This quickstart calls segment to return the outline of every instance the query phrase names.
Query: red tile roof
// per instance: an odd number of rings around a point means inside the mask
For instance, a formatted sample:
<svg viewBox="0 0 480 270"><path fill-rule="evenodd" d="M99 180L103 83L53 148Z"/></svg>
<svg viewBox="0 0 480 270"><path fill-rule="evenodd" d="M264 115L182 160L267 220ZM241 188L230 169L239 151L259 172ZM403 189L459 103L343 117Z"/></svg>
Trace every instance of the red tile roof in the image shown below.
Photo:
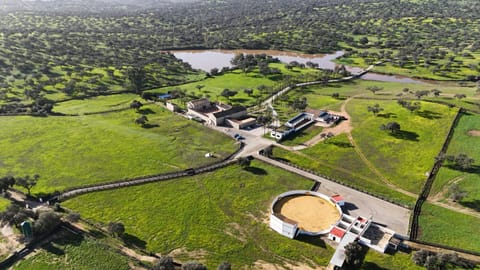
<svg viewBox="0 0 480 270"><path fill-rule="evenodd" d="M337 227L335 227L330 231L330 235L331 234L337 237L342 238L344 236L345 232L345 231Z"/></svg>
<svg viewBox="0 0 480 270"><path fill-rule="evenodd" d="M340 195L333 195L331 198L337 202L342 201L344 201L344 198Z"/></svg>

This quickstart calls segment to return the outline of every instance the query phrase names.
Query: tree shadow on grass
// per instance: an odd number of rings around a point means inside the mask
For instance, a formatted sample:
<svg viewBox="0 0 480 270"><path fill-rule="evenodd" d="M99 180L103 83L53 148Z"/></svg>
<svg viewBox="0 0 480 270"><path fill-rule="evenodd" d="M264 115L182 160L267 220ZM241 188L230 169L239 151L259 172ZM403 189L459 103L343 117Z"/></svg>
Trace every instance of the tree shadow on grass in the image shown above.
<svg viewBox="0 0 480 270"><path fill-rule="evenodd" d="M417 133L409 131L401 130L393 133L388 133L392 136L398 139L413 141L419 141L418 139L419 135Z"/></svg>
<svg viewBox="0 0 480 270"><path fill-rule="evenodd" d="M55 246L51 243L48 243L41 247L48 252L56 255L59 256L65 255L65 254L64 250L59 248Z"/></svg>
<svg viewBox="0 0 480 270"><path fill-rule="evenodd" d="M461 201L460 204L463 206L474 210L480 212L480 200L474 199L476 200L471 201L467 201L465 202Z"/></svg>
<svg viewBox="0 0 480 270"><path fill-rule="evenodd" d="M309 236L300 234L299 236L295 238L297 240L317 247L326 248L326 244L320 237L316 236Z"/></svg>
<svg viewBox="0 0 480 270"><path fill-rule="evenodd" d="M56 255L59 256L65 255L65 253L64 249L57 247L56 245L60 246L64 246L68 245L73 246L80 246L82 241L85 239L82 235L77 235L67 231L63 230L62 230L49 242L43 245L41 248L48 252Z"/></svg>
<svg viewBox="0 0 480 270"><path fill-rule="evenodd" d="M415 113L421 117L433 120L434 119L438 119L442 118L442 115L439 113L428 110L425 110Z"/></svg>
<svg viewBox="0 0 480 270"><path fill-rule="evenodd" d="M290 160L289 159L278 157L274 157L275 160L282 162L283 161L284 162L288 162L289 164Z"/></svg>
<svg viewBox="0 0 480 270"><path fill-rule="evenodd" d="M345 148L352 148L354 147L351 143L347 142L329 142L327 141L328 144L332 144L338 147Z"/></svg>
<svg viewBox="0 0 480 270"><path fill-rule="evenodd" d="M95 238L98 239L102 239L106 237L106 235L102 232L98 230L94 229L88 231L89 235L90 235Z"/></svg>
<svg viewBox="0 0 480 270"><path fill-rule="evenodd" d="M381 267L374 263L370 262L364 262L362 266L362 268L372 270L389 270L386 268Z"/></svg>
<svg viewBox="0 0 480 270"><path fill-rule="evenodd" d="M255 167L246 167L245 170L256 175L268 175L268 172L265 170L261 168Z"/></svg>
<svg viewBox="0 0 480 270"><path fill-rule="evenodd" d="M476 174L480 174L480 165L472 165L468 168L462 168L453 164L444 165L444 166L452 170L454 170L462 172Z"/></svg>
<svg viewBox="0 0 480 270"><path fill-rule="evenodd" d="M141 249L145 249L147 243L143 240L138 238L137 236L129 234L130 233L126 233L122 235L122 238L126 245L136 247Z"/></svg>
<svg viewBox="0 0 480 270"><path fill-rule="evenodd" d="M388 112L390 113L385 113L377 114L377 117L388 118L397 118L396 114L394 113Z"/></svg>
<svg viewBox="0 0 480 270"><path fill-rule="evenodd" d="M243 98L232 98L231 101L234 102L241 104L246 102L250 100L249 99Z"/></svg>
<svg viewBox="0 0 480 270"><path fill-rule="evenodd" d="M159 127L159 125L157 124L147 124L149 123L142 125L142 128L149 129Z"/></svg>
<svg viewBox="0 0 480 270"><path fill-rule="evenodd" d="M145 109L139 109L137 112L143 115L156 114L152 109L148 108L143 108Z"/></svg>

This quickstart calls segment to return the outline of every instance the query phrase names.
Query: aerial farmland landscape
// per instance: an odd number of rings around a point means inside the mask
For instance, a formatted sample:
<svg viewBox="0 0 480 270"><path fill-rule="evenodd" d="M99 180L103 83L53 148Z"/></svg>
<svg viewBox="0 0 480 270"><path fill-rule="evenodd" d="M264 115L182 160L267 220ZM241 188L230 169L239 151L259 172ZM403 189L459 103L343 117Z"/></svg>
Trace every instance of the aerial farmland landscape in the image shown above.
<svg viewBox="0 0 480 270"><path fill-rule="evenodd" d="M0 269L160 270L249 269L272 270L353 269L402 269L407 270L480 269L480 1L474 0L20 0L0 1Z"/></svg>

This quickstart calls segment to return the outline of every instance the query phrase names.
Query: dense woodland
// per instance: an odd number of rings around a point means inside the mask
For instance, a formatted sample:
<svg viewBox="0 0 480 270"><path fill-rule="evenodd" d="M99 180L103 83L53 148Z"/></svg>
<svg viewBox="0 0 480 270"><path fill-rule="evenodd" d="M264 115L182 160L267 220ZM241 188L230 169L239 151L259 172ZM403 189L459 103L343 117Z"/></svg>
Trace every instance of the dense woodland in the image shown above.
<svg viewBox="0 0 480 270"><path fill-rule="evenodd" d="M220 48L273 49L292 50L313 53L347 50L346 58L359 58L366 63L381 60L391 60L395 67L406 68L416 65L445 77L456 74L453 78L477 80L480 73L480 1L432 0L419 1L397 0L312 0L292 1L288 0L268 1L264 0L190 1L142 1L143 7L138 1L122 0L106 2L92 0L88 1L56 1L28 2L7 0L0 7L0 99L10 102L24 102L29 99L35 100L45 93L55 98L62 96L91 95L113 90L134 89L176 84L201 78L188 64L178 61L170 54L161 52L165 50L192 48ZM135 80L131 78L132 69L140 69L145 76L139 85L132 85Z"/></svg>

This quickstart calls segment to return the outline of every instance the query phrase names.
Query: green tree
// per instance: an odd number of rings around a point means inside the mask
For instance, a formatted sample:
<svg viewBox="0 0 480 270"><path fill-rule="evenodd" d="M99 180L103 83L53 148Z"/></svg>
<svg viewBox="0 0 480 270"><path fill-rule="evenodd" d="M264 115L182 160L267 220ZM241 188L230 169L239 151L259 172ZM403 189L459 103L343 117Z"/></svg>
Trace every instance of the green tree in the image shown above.
<svg viewBox="0 0 480 270"><path fill-rule="evenodd" d="M127 73L127 77L130 82L132 86L134 91L138 93L143 89L146 81L146 78L147 74L144 67L140 66L135 66L128 69Z"/></svg>
<svg viewBox="0 0 480 270"><path fill-rule="evenodd" d="M130 108L138 111L143 105L140 101L134 100L130 103L129 108L130 106Z"/></svg>
<svg viewBox="0 0 480 270"><path fill-rule="evenodd" d="M47 211L49 212L44 212L40 213L38 219L35 221L34 226L34 233L38 235L40 235L45 234L50 232L61 223L61 220L59 215L51 211Z"/></svg>
<svg viewBox="0 0 480 270"><path fill-rule="evenodd" d="M369 43L369 41L367 37L363 37L359 39L359 42L361 45L365 45Z"/></svg>
<svg viewBox="0 0 480 270"><path fill-rule="evenodd" d="M376 104L372 106L368 106L368 111L373 113L375 117L376 116L377 116L379 112L383 111L384 109L380 107L380 105L378 104Z"/></svg>
<svg viewBox="0 0 480 270"><path fill-rule="evenodd" d="M184 264L183 264L181 269L184 270L207 270L207 267L202 264L198 262L188 262Z"/></svg>
<svg viewBox="0 0 480 270"><path fill-rule="evenodd" d="M383 87L374 86L371 86L367 87L367 90L371 91L373 94L376 94L376 92L383 90Z"/></svg>
<svg viewBox="0 0 480 270"><path fill-rule="evenodd" d="M221 96L222 96L228 99L228 101L230 101L230 97L236 96L237 92L229 89L225 89L221 92Z"/></svg>
<svg viewBox="0 0 480 270"><path fill-rule="evenodd" d="M123 223L119 222L110 222L107 229L111 234L115 236L120 237L124 234L125 231L125 227Z"/></svg>
<svg viewBox="0 0 480 270"><path fill-rule="evenodd" d="M24 221L29 217L33 216L33 214L31 211L19 206L20 205L14 204L10 204L4 212L0 213L0 220L2 224L6 224L18 226L20 223Z"/></svg>
<svg viewBox="0 0 480 270"><path fill-rule="evenodd" d="M217 268L217 270L231 270L232 268L230 263L226 262L222 262Z"/></svg>
<svg viewBox="0 0 480 270"><path fill-rule="evenodd" d="M24 177L20 177L16 179L16 185L18 185L26 189L27 189L28 195L32 194L31 193L31 190L37 183L40 177L38 174L36 174L32 177L28 175Z"/></svg>
<svg viewBox="0 0 480 270"><path fill-rule="evenodd" d="M460 201L468 195L468 193L460 188L458 184L457 183L453 183L449 188L450 194L450 198L455 202Z"/></svg>
<svg viewBox="0 0 480 270"><path fill-rule="evenodd" d="M143 127L145 127L146 123L149 121L147 117L148 116L143 115L139 117L135 120L135 124L140 125Z"/></svg>
<svg viewBox="0 0 480 270"><path fill-rule="evenodd" d="M249 158L245 157L239 157L237 161L240 166L245 169L246 168L250 166L251 162L251 160Z"/></svg>
<svg viewBox="0 0 480 270"><path fill-rule="evenodd" d="M0 192L6 193L7 189L13 187L14 184L15 186L16 181L14 177L12 176L8 176L0 178Z"/></svg>
<svg viewBox="0 0 480 270"><path fill-rule="evenodd" d="M382 124L380 127L381 130L388 130L392 133L396 133L401 130L401 127L399 123L395 122L390 122L386 124Z"/></svg>
<svg viewBox="0 0 480 270"><path fill-rule="evenodd" d="M363 250L362 246L357 242L359 241L355 241L350 243L345 246L345 260L348 265L355 267L360 266L361 262L362 262Z"/></svg>
<svg viewBox="0 0 480 270"><path fill-rule="evenodd" d="M152 270L174 270L175 268L174 262L172 257L168 256L161 256L151 269Z"/></svg>

